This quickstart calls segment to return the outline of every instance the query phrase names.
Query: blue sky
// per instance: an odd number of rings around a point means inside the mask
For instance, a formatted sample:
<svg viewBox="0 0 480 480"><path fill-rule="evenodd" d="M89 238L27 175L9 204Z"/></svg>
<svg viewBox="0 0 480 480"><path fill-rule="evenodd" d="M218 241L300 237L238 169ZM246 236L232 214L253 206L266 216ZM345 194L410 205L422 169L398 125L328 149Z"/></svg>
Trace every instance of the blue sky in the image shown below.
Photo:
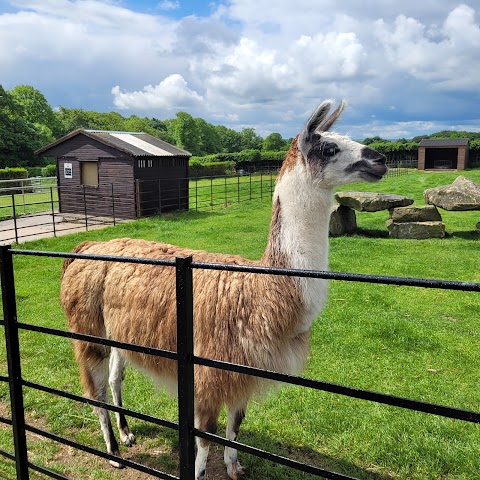
<svg viewBox="0 0 480 480"><path fill-rule="evenodd" d="M134 114L162 119L173 118L178 111L186 111L209 122L237 129L253 126L262 137L277 131L285 137L295 136L314 107L325 98L346 99L349 105L337 127L338 131L359 138L378 135L387 138L408 138L445 129L480 131L480 125L480 61L480 7L477 1L427 0L338 1L332 0L222 0L211 2L172 0L153 1L113 0L1 0L0 5L0 82L7 90L21 84L32 85L43 93L53 107L81 108L99 111L117 111L126 116Z"/></svg>
<svg viewBox="0 0 480 480"><path fill-rule="evenodd" d="M173 0L155 1L151 1L141 0L137 1L133 0L124 0L117 3L137 12L145 13L154 15L159 14L166 15L173 18L180 19L187 16L193 15L202 17L206 17L214 12L217 4L216 2L188 0L188 1Z"/></svg>

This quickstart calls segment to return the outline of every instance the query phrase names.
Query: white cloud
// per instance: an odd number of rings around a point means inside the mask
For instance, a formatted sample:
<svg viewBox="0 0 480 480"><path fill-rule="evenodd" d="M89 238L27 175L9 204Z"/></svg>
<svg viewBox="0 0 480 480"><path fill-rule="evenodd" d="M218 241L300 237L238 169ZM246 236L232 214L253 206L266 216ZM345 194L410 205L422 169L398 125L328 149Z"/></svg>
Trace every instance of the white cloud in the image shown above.
<svg viewBox="0 0 480 480"><path fill-rule="evenodd" d="M294 5L290 0L229 0L208 17L196 15L176 19L180 5L178 0L155 1L156 9L145 8L146 13L139 12L140 3L135 4L135 11L128 8L130 0L18 0L8 2L19 11L0 14L0 81L7 89L19 84L32 84L44 93L51 104L105 111L114 108L145 115L169 118L180 108L214 123L228 122L229 126L256 125L257 131L274 128L286 136L294 135L317 103L325 98L346 98L350 105L344 116L344 125L356 123L377 128L390 125L385 131L402 132L401 136L429 126L424 121L465 125L477 117L475 105L480 101L477 84L480 76L480 31L477 7L448 0L362 2L325 0L297 0ZM377 121L371 126L372 115Z"/></svg>
<svg viewBox="0 0 480 480"><path fill-rule="evenodd" d="M169 10L175 10L179 8L180 6L180 2L177 0L171 1L173 0L165 0L161 2L160 2L158 6L159 9L168 11Z"/></svg>
<svg viewBox="0 0 480 480"><path fill-rule="evenodd" d="M426 25L415 19L402 15L398 16L393 25L389 25L382 21L376 22L378 36L384 43L387 57L393 67L397 66L416 78L430 82L438 88L447 89L456 89L460 88L473 89L478 89L478 76L480 72L478 58L480 46L480 27L475 20L475 11L467 5L460 5L450 12L441 27L431 26Z"/></svg>
<svg viewBox="0 0 480 480"><path fill-rule="evenodd" d="M114 103L118 108L125 109L143 110L148 109L185 109L191 107L195 107L203 102L203 98L196 92L190 89L182 76L178 74L174 74L169 76L155 86L149 85L144 87L142 91L122 92L119 86L112 87L111 93L114 97Z"/></svg>

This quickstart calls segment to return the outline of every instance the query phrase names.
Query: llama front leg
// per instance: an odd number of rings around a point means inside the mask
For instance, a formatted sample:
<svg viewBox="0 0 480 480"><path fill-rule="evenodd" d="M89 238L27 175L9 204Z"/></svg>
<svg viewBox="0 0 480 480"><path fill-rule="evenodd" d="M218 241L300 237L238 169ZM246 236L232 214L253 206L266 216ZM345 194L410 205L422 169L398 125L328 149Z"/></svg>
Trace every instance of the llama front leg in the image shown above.
<svg viewBox="0 0 480 480"><path fill-rule="evenodd" d="M245 405L238 407L227 407L227 418L226 439L235 441L238 435L241 423L245 415ZM236 480L245 473L244 470L238 461L237 449L230 447L225 447L224 454L224 459L227 469L227 474L232 480Z"/></svg>
<svg viewBox="0 0 480 480"><path fill-rule="evenodd" d="M110 357L110 367L109 382L112 393L113 401L114 405L117 406L122 407L122 387L125 374L126 362L120 351L113 347ZM135 442L135 436L131 432L124 414L115 412L116 419L121 441L128 447L132 446Z"/></svg>

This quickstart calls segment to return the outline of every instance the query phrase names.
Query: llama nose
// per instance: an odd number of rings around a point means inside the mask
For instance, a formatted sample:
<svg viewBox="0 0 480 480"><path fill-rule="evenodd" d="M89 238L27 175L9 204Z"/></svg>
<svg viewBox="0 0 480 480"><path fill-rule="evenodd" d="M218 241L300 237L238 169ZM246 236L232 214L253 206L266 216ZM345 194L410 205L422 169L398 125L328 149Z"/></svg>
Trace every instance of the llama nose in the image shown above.
<svg viewBox="0 0 480 480"><path fill-rule="evenodd" d="M370 148L366 147L365 146L362 150L362 158L371 160L377 163L380 163L384 165L386 164L386 156Z"/></svg>

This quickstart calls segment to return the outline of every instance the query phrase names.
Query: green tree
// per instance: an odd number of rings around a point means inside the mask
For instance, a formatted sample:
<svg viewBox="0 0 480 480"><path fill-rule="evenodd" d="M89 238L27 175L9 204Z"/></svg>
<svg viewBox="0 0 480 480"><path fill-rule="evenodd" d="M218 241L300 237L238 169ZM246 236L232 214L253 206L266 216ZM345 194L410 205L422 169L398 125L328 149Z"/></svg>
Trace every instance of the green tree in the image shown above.
<svg viewBox="0 0 480 480"><path fill-rule="evenodd" d="M61 125L53 110L42 93L33 87L28 85L18 85L11 90L10 93L15 103L22 107L22 117L27 123L46 126L50 131L52 140L61 133ZM44 128L40 127L41 130L46 131Z"/></svg>
<svg viewBox="0 0 480 480"><path fill-rule="evenodd" d="M234 130L229 128L222 125L214 126L220 140L221 148L223 152L238 152L242 150L241 141L241 137L240 133Z"/></svg>
<svg viewBox="0 0 480 480"><path fill-rule="evenodd" d="M262 148L263 138L257 135L254 128L245 128L240 132L241 140L241 150L245 150L254 149L259 150Z"/></svg>
<svg viewBox="0 0 480 480"><path fill-rule="evenodd" d="M96 128L91 125L91 120L87 112L81 109L75 108L67 108L60 106L56 114L61 124L61 134L64 135L70 132L79 128Z"/></svg>
<svg viewBox="0 0 480 480"><path fill-rule="evenodd" d="M43 134L46 134L33 124L26 121L24 117L24 109L21 104L16 103L14 97L0 85L0 167L22 167L39 165L39 159L35 157L33 152L43 144L45 139Z"/></svg>
<svg viewBox="0 0 480 480"><path fill-rule="evenodd" d="M155 136L156 136L164 141L169 142L167 143L175 144L175 140L169 131L166 121L162 121L155 118L150 118L152 119L148 119L148 124L155 132Z"/></svg>
<svg viewBox="0 0 480 480"><path fill-rule="evenodd" d="M199 136L200 145L199 146L200 151L202 152L201 155L206 155L214 153L218 153L222 151L222 145L217 131L213 125L208 123L204 119L200 118L194 118Z"/></svg>
<svg viewBox="0 0 480 480"><path fill-rule="evenodd" d="M287 143L282 137L279 133L272 133L266 137L263 141L262 148L263 151L280 151L286 149Z"/></svg>
<svg viewBox="0 0 480 480"><path fill-rule="evenodd" d="M362 143L365 145L371 145L372 143L387 142L390 140L386 140L378 136L373 136L375 137L369 137L364 139Z"/></svg>
<svg viewBox="0 0 480 480"><path fill-rule="evenodd" d="M175 119L172 120L171 124L171 132L177 146L188 151L194 155L201 155L201 150L200 146L201 140L198 129L197 124L192 116L185 112L178 112Z"/></svg>

